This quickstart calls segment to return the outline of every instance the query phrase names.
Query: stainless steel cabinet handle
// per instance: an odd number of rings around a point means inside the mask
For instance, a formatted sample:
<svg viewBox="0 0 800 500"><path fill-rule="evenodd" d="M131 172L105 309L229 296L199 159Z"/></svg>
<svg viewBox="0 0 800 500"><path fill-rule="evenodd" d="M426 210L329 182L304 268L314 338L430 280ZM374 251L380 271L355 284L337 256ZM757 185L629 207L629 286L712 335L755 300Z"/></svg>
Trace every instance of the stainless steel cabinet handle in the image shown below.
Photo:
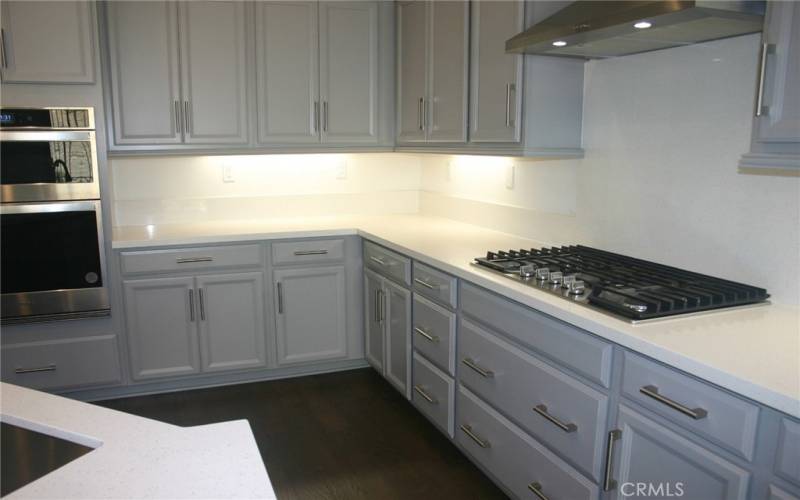
<svg viewBox="0 0 800 500"><path fill-rule="evenodd" d="M767 59L768 55L774 51L775 46L772 44L762 43L761 50L761 54L759 66L759 74L757 96L755 116L758 117L768 114L768 107L763 106L763 97L766 73Z"/></svg>
<svg viewBox="0 0 800 500"><path fill-rule="evenodd" d="M186 134L191 133L191 129L190 110L189 101L184 101L184 111L185 130Z"/></svg>
<svg viewBox="0 0 800 500"><path fill-rule="evenodd" d="M549 500L547 496L543 493L543 489L541 483L537 482L533 482L528 485L528 489L534 493L540 500Z"/></svg>
<svg viewBox="0 0 800 500"><path fill-rule="evenodd" d="M328 103L327 101L323 101L323 131L327 132L328 128L328 114L329 116L328 107Z"/></svg>
<svg viewBox="0 0 800 500"><path fill-rule="evenodd" d="M423 101L424 101L423 97L420 97L418 101L418 129L420 130L424 130L423 121Z"/></svg>
<svg viewBox="0 0 800 500"><path fill-rule="evenodd" d="M511 127L513 122L511 115L512 114L511 107L511 93L516 90L516 84L506 84L506 108L505 121L506 127Z"/></svg>
<svg viewBox="0 0 800 500"><path fill-rule="evenodd" d="M608 435L607 448L606 447L605 463L606 461L603 488L604 491L610 491L616 488L617 484L616 480L613 477L613 464L614 444L622 435L622 430L611 430Z"/></svg>
<svg viewBox="0 0 800 500"><path fill-rule="evenodd" d="M315 250L299 251L295 251L294 254L296 256L323 255L328 254L328 250L321 249L323 250Z"/></svg>
<svg viewBox="0 0 800 500"><path fill-rule="evenodd" d="M706 417L708 413L705 409L699 408L689 408L679 403L660 394L658 387L651 385L647 385L640 388L640 392L645 395L675 410L696 420L702 419Z"/></svg>
<svg viewBox="0 0 800 500"><path fill-rule="evenodd" d="M6 46L5 33L4 29L0 29L0 55L2 59L2 65L3 69L8 68L8 63Z"/></svg>
<svg viewBox="0 0 800 500"><path fill-rule="evenodd" d="M385 319L385 294L383 291L379 291L379 319L382 323Z"/></svg>
<svg viewBox="0 0 800 500"><path fill-rule="evenodd" d="M175 123L177 133L182 133L182 126L181 107L179 101L175 100L174 103Z"/></svg>
<svg viewBox="0 0 800 500"><path fill-rule="evenodd" d="M470 358L464 358L461 362L476 372L480 375L485 378L494 378L494 372L490 370L483 368L476 364L474 360Z"/></svg>
<svg viewBox="0 0 800 500"><path fill-rule="evenodd" d="M24 368L16 368L15 371L16 374L26 374L33 373L55 371L57 366L54 364L40 367Z"/></svg>
<svg viewBox="0 0 800 500"><path fill-rule="evenodd" d="M204 299L204 293L202 288L198 288L199 298L199 304L201 322L206 320L205 312Z"/></svg>
<svg viewBox="0 0 800 500"><path fill-rule="evenodd" d="M422 280L423 279L414 278L414 282L419 284L426 288L433 290L439 288L439 286L430 284L426 281Z"/></svg>
<svg viewBox="0 0 800 500"><path fill-rule="evenodd" d="M314 101L313 116L313 130L315 133L318 132L319 126L319 103L318 101Z"/></svg>
<svg viewBox="0 0 800 500"><path fill-rule="evenodd" d="M487 440L483 439L476 435L472 430L471 425L463 424L459 426L461 430L474 441L482 448L491 448L491 443Z"/></svg>
<svg viewBox="0 0 800 500"><path fill-rule="evenodd" d="M194 263L205 262L209 262L213 261L213 257L207 256L200 257L180 257L176 258L176 264Z"/></svg>
<svg viewBox="0 0 800 500"><path fill-rule="evenodd" d="M193 289L189 289L189 304L190 318L190 322L194 322L195 320L195 316L194 295L194 291Z"/></svg>
<svg viewBox="0 0 800 500"><path fill-rule="evenodd" d="M415 332L422 336L429 341L435 343L440 341L438 340L440 340L438 336L434 336L430 334L422 328L415 326L413 329Z"/></svg>
<svg viewBox="0 0 800 500"><path fill-rule="evenodd" d="M569 433L573 432L577 430L577 425L572 423L564 423L549 413L546 405L542 404L533 407L533 411L534 411L558 427L565 432Z"/></svg>
<svg viewBox="0 0 800 500"><path fill-rule="evenodd" d="M379 323L381 321L380 316L379 308L380 294L380 290L376 290L375 292L374 305L374 315L375 321Z"/></svg>
<svg viewBox="0 0 800 500"><path fill-rule="evenodd" d="M438 404L438 400L437 400L428 394L423 388L416 384L413 388L415 392L416 392L427 401L432 404Z"/></svg>
<svg viewBox="0 0 800 500"><path fill-rule="evenodd" d="M277 282L276 287L277 285L278 305L278 312L279 314L283 314L283 297L282 284L281 282Z"/></svg>
<svg viewBox="0 0 800 500"><path fill-rule="evenodd" d="M371 256L370 259L371 260L383 266L386 266L391 264L389 263L384 260L377 257Z"/></svg>

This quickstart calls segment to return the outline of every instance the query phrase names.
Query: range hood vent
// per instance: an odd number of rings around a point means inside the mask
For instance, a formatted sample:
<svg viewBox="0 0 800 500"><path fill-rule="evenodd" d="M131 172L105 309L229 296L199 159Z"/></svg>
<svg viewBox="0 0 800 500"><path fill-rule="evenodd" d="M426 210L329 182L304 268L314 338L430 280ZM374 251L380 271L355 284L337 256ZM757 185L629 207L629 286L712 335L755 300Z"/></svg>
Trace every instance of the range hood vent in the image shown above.
<svg viewBox="0 0 800 500"><path fill-rule="evenodd" d="M766 1L607 1L584 0L574 2L506 42L506 52L585 58L607 58L657 50L762 31Z"/></svg>

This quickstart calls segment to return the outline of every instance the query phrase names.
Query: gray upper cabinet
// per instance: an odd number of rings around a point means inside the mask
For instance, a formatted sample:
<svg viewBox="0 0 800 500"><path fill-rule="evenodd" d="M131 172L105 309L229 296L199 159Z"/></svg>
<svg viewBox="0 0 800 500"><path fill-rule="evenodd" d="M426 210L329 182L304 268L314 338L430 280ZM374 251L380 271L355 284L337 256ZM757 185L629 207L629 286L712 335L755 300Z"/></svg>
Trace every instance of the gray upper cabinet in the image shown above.
<svg viewBox="0 0 800 500"><path fill-rule="evenodd" d="M323 143L375 143L378 139L378 4L374 2L320 2L319 12L321 139Z"/></svg>
<svg viewBox="0 0 800 500"><path fill-rule="evenodd" d="M470 142L519 142L521 138L521 115L523 68L523 56L505 54L505 41L522 30L524 19L524 3L515 1L486 1L478 0L472 2L471 29L470 124Z"/></svg>
<svg viewBox="0 0 800 500"><path fill-rule="evenodd" d="M398 34L397 39L397 120L398 142L423 142L426 137L423 120L424 112L423 108L427 89L426 75L427 71L427 2L398 2L397 9Z"/></svg>
<svg viewBox="0 0 800 500"><path fill-rule="evenodd" d="M347 354L345 267L343 266L275 270L274 274L275 284L275 304L277 328L277 357L279 365L344 358Z"/></svg>
<svg viewBox="0 0 800 500"><path fill-rule="evenodd" d="M22 1L5 1L0 8L2 13L2 66L0 72L3 83L93 83L95 79L94 34L94 3L85 1L62 1L44 2Z"/></svg>
<svg viewBox="0 0 800 500"><path fill-rule="evenodd" d="M279 143L284 144L318 142L319 91L318 2L293 2L256 2L256 54L258 117L258 141L263 144Z"/></svg>
<svg viewBox="0 0 800 500"><path fill-rule="evenodd" d="M767 13L762 39L761 52L752 135L751 151L741 159L739 166L761 168L800 168L800 74L800 6L795 2L768 2Z"/></svg>
<svg viewBox="0 0 800 500"><path fill-rule="evenodd" d="M180 96L180 79L177 14L177 5L170 2L120 2L107 2L107 19L113 123L113 143L120 145L151 144L160 145L182 143L182 106Z"/></svg>
<svg viewBox="0 0 800 500"><path fill-rule="evenodd" d="M181 60L181 92L183 99L184 137L185 143L234 143L243 144L248 142L247 72L247 43L246 2L208 1L179 3L180 48Z"/></svg>

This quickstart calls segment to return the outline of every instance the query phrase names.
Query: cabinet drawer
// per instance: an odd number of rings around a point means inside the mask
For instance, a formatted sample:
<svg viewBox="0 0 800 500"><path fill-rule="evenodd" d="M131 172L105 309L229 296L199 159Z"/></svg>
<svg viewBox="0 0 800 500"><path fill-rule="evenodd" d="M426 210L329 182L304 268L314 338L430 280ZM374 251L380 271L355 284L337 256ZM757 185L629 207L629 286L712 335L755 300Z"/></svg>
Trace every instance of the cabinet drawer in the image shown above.
<svg viewBox="0 0 800 500"><path fill-rule="evenodd" d="M561 499L567 500L594 499L598 498L598 487L498 413L488 405L461 386L458 395L458 414L456 424L456 440L465 451L488 470L517 498L537 498L531 490L538 485L543 496L552 500Z"/></svg>
<svg viewBox="0 0 800 500"><path fill-rule="evenodd" d="M602 435L605 429L608 397L471 323L461 320L459 332L458 359L459 381L530 433L595 479L599 478L603 447Z"/></svg>
<svg viewBox="0 0 800 500"><path fill-rule="evenodd" d="M410 286L411 280L411 264L410 259L394 252L365 240L364 247L363 258L365 265L369 268L406 286Z"/></svg>
<svg viewBox="0 0 800 500"><path fill-rule="evenodd" d="M752 460L759 409L757 406L676 371L629 352L625 352L622 385L622 391L624 395L681 426L686 428L748 460Z"/></svg>
<svg viewBox="0 0 800 500"><path fill-rule="evenodd" d="M780 426L779 437L778 441L779 445L776 458L775 467L775 474L799 486L800 486L800 423L783 417Z"/></svg>
<svg viewBox="0 0 800 500"><path fill-rule="evenodd" d="M455 314L425 299L414 293L413 322L413 344L416 350L423 354L430 360L451 375L455 374L454 368L455 362L455 339L456 319Z"/></svg>
<svg viewBox="0 0 800 500"><path fill-rule="evenodd" d="M237 245L235 246L200 247L161 250L126 252L121 253L121 264L123 274L139 274L161 272L192 271L210 269L219 269L246 266L262 266L261 245Z"/></svg>
<svg viewBox="0 0 800 500"><path fill-rule="evenodd" d="M414 261L413 266L413 287L414 291L431 299L449 307L455 309L457 305L457 283L456 278L440 271Z"/></svg>
<svg viewBox="0 0 800 500"><path fill-rule="evenodd" d="M273 264L278 265L313 263L323 263L343 260L344 256L344 239L328 239L326 240L306 240L276 243L272 244L272 254Z"/></svg>
<svg viewBox="0 0 800 500"><path fill-rule="evenodd" d="M612 345L600 340L577 328L535 311L522 305L497 296L477 287L462 282L460 294L461 307L463 312L501 332L530 348L605 387L609 387L611 367Z"/></svg>
<svg viewBox="0 0 800 500"><path fill-rule="evenodd" d="M438 369L415 351L413 359L413 380L412 401L417 408L452 438L454 436L453 429L455 385L454 380Z"/></svg>
<svg viewBox="0 0 800 500"><path fill-rule="evenodd" d="M2 347L2 381L37 389L57 389L89 385L110 384L120 381L120 370L116 336L112 335L106 335L54 341L46 341L7 345Z"/></svg>

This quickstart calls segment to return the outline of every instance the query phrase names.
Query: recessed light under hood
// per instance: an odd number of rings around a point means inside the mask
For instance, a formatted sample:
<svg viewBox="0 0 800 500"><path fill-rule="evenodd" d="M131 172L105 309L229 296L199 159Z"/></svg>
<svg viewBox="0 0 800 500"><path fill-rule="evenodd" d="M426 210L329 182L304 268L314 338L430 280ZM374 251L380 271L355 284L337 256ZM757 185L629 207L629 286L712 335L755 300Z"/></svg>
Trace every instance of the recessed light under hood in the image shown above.
<svg viewBox="0 0 800 500"><path fill-rule="evenodd" d="M607 58L657 50L757 32L762 30L766 1L608 1L583 0L574 2L507 41L506 52L586 58Z"/></svg>

